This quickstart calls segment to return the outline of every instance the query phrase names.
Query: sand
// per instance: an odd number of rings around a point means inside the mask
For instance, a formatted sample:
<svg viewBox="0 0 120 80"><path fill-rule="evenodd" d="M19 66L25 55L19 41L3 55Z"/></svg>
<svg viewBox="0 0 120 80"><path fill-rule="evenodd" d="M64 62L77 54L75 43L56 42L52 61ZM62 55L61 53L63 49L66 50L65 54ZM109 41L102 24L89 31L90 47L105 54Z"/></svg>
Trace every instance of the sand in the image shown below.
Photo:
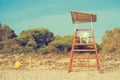
<svg viewBox="0 0 120 80"><path fill-rule="evenodd" d="M97 69L98 68L80 68L82 67L77 68L73 68L72 71L73 72L68 73L67 68L67 67L69 60L69 56L61 55L54 55L54 58L53 55L41 56L36 55L32 56L32 67L30 68L29 64L29 60L30 60L28 56L21 55L18 55L19 57L19 62L20 60L23 65L22 67L16 69L14 66L15 61L12 59L15 59L13 55L11 56L1 56L1 59L3 59L0 63L0 80L120 80L120 56L114 57L108 56L105 58L101 60L101 65L102 73L99 73ZM23 57L21 58L20 56L21 56ZM17 60L18 62L18 59L16 59ZM23 58L24 56L24 60Z"/></svg>
<svg viewBox="0 0 120 80"><path fill-rule="evenodd" d="M65 70L3 70L5 71L0 71L0 80L120 80L120 71L114 71L103 73L99 73L95 71L83 71L75 72L67 73L67 71Z"/></svg>

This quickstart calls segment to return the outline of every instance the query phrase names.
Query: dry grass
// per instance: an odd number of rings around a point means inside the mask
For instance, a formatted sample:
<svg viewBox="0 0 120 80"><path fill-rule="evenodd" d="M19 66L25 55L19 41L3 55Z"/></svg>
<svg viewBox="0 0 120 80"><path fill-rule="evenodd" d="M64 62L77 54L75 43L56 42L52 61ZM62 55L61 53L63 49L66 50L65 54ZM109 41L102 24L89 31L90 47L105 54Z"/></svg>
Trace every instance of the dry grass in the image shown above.
<svg viewBox="0 0 120 80"><path fill-rule="evenodd" d="M18 55L14 54L12 55L0 54L0 80L119 80L120 78L120 55L112 55L106 56L100 55L101 65L101 66L103 73L101 74L98 73L97 68L73 68L73 71L71 73L67 73L67 66L69 62L69 55L61 54L50 54L44 55L34 54L30 53L32 54L22 54ZM14 66L14 65L17 60L23 64L19 69L15 69ZM91 56L89 55L82 55L85 56ZM30 66L30 64L31 62L32 66Z"/></svg>
<svg viewBox="0 0 120 80"><path fill-rule="evenodd" d="M62 54L52 54L44 55L34 54L30 53L32 54L22 54L16 55L18 54L7 55L1 54L0 57L0 69L9 69L7 68L11 69L14 68L14 65L16 61L19 61L21 64L22 62L22 64L21 68L24 69L22 68L26 69L30 68L35 69L49 69L62 67L62 68L66 66L68 63L69 59L68 55Z"/></svg>

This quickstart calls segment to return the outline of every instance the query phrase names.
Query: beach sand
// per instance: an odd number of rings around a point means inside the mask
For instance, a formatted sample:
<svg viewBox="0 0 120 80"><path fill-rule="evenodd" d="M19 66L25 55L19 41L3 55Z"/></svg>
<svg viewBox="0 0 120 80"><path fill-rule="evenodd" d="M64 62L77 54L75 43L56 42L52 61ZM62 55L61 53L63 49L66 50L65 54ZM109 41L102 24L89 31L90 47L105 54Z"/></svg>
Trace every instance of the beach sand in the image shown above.
<svg viewBox="0 0 120 80"><path fill-rule="evenodd" d="M1 62L0 65L0 80L120 80L120 60L119 56L114 58L108 57L101 61L101 65L102 73L99 73L98 69L96 68L83 68L79 67L77 68L73 68L71 72L69 73L68 74L67 68L69 60L69 57L64 55L63 54L60 58L58 55L54 55L52 58L53 55L41 56L35 55L37 56L32 56L32 67L30 68L29 64L29 60L30 60L28 56L25 56L23 54L22 58L24 57L24 59L22 59L19 57L19 62L20 60L23 65L22 67L16 69L14 66L15 61L11 59L14 59L13 56L1 57L1 59L5 59L5 62ZM18 55L20 56L22 55ZM7 58L7 62L6 60Z"/></svg>

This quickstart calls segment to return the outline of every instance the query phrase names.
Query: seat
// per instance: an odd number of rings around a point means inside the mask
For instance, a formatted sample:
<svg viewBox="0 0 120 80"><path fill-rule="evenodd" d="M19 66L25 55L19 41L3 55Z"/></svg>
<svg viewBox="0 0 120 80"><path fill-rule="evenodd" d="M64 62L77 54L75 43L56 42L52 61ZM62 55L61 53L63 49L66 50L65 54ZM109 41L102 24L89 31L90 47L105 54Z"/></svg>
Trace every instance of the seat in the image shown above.
<svg viewBox="0 0 120 80"><path fill-rule="evenodd" d="M89 33L87 32L82 32L79 34L80 39L80 43L82 43L84 39L85 42L86 40L87 45L89 42Z"/></svg>

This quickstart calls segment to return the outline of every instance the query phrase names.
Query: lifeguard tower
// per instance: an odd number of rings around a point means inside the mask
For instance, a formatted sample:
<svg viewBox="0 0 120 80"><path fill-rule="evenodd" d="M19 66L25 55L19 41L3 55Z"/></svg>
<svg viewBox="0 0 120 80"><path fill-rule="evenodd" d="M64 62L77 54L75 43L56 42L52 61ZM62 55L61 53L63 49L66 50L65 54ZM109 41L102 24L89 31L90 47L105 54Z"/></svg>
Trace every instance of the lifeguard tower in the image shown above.
<svg viewBox="0 0 120 80"><path fill-rule="evenodd" d="M73 39L71 52L70 57L70 61L68 67L68 72L70 72L71 71L73 67L97 67L99 72L101 72L100 63L99 56L98 58L98 53L95 40L94 31L93 27L92 22L96 22L96 15L94 14L84 13L73 11L71 11L72 20L73 24L75 24L76 27L78 25L76 24L83 23L90 23L90 27L86 28L82 28L78 29L77 27L75 28L74 35ZM94 54L94 56L91 55L87 56L82 56L83 54ZM81 57L80 54L81 54L82 54ZM94 63L91 63L92 62Z"/></svg>

